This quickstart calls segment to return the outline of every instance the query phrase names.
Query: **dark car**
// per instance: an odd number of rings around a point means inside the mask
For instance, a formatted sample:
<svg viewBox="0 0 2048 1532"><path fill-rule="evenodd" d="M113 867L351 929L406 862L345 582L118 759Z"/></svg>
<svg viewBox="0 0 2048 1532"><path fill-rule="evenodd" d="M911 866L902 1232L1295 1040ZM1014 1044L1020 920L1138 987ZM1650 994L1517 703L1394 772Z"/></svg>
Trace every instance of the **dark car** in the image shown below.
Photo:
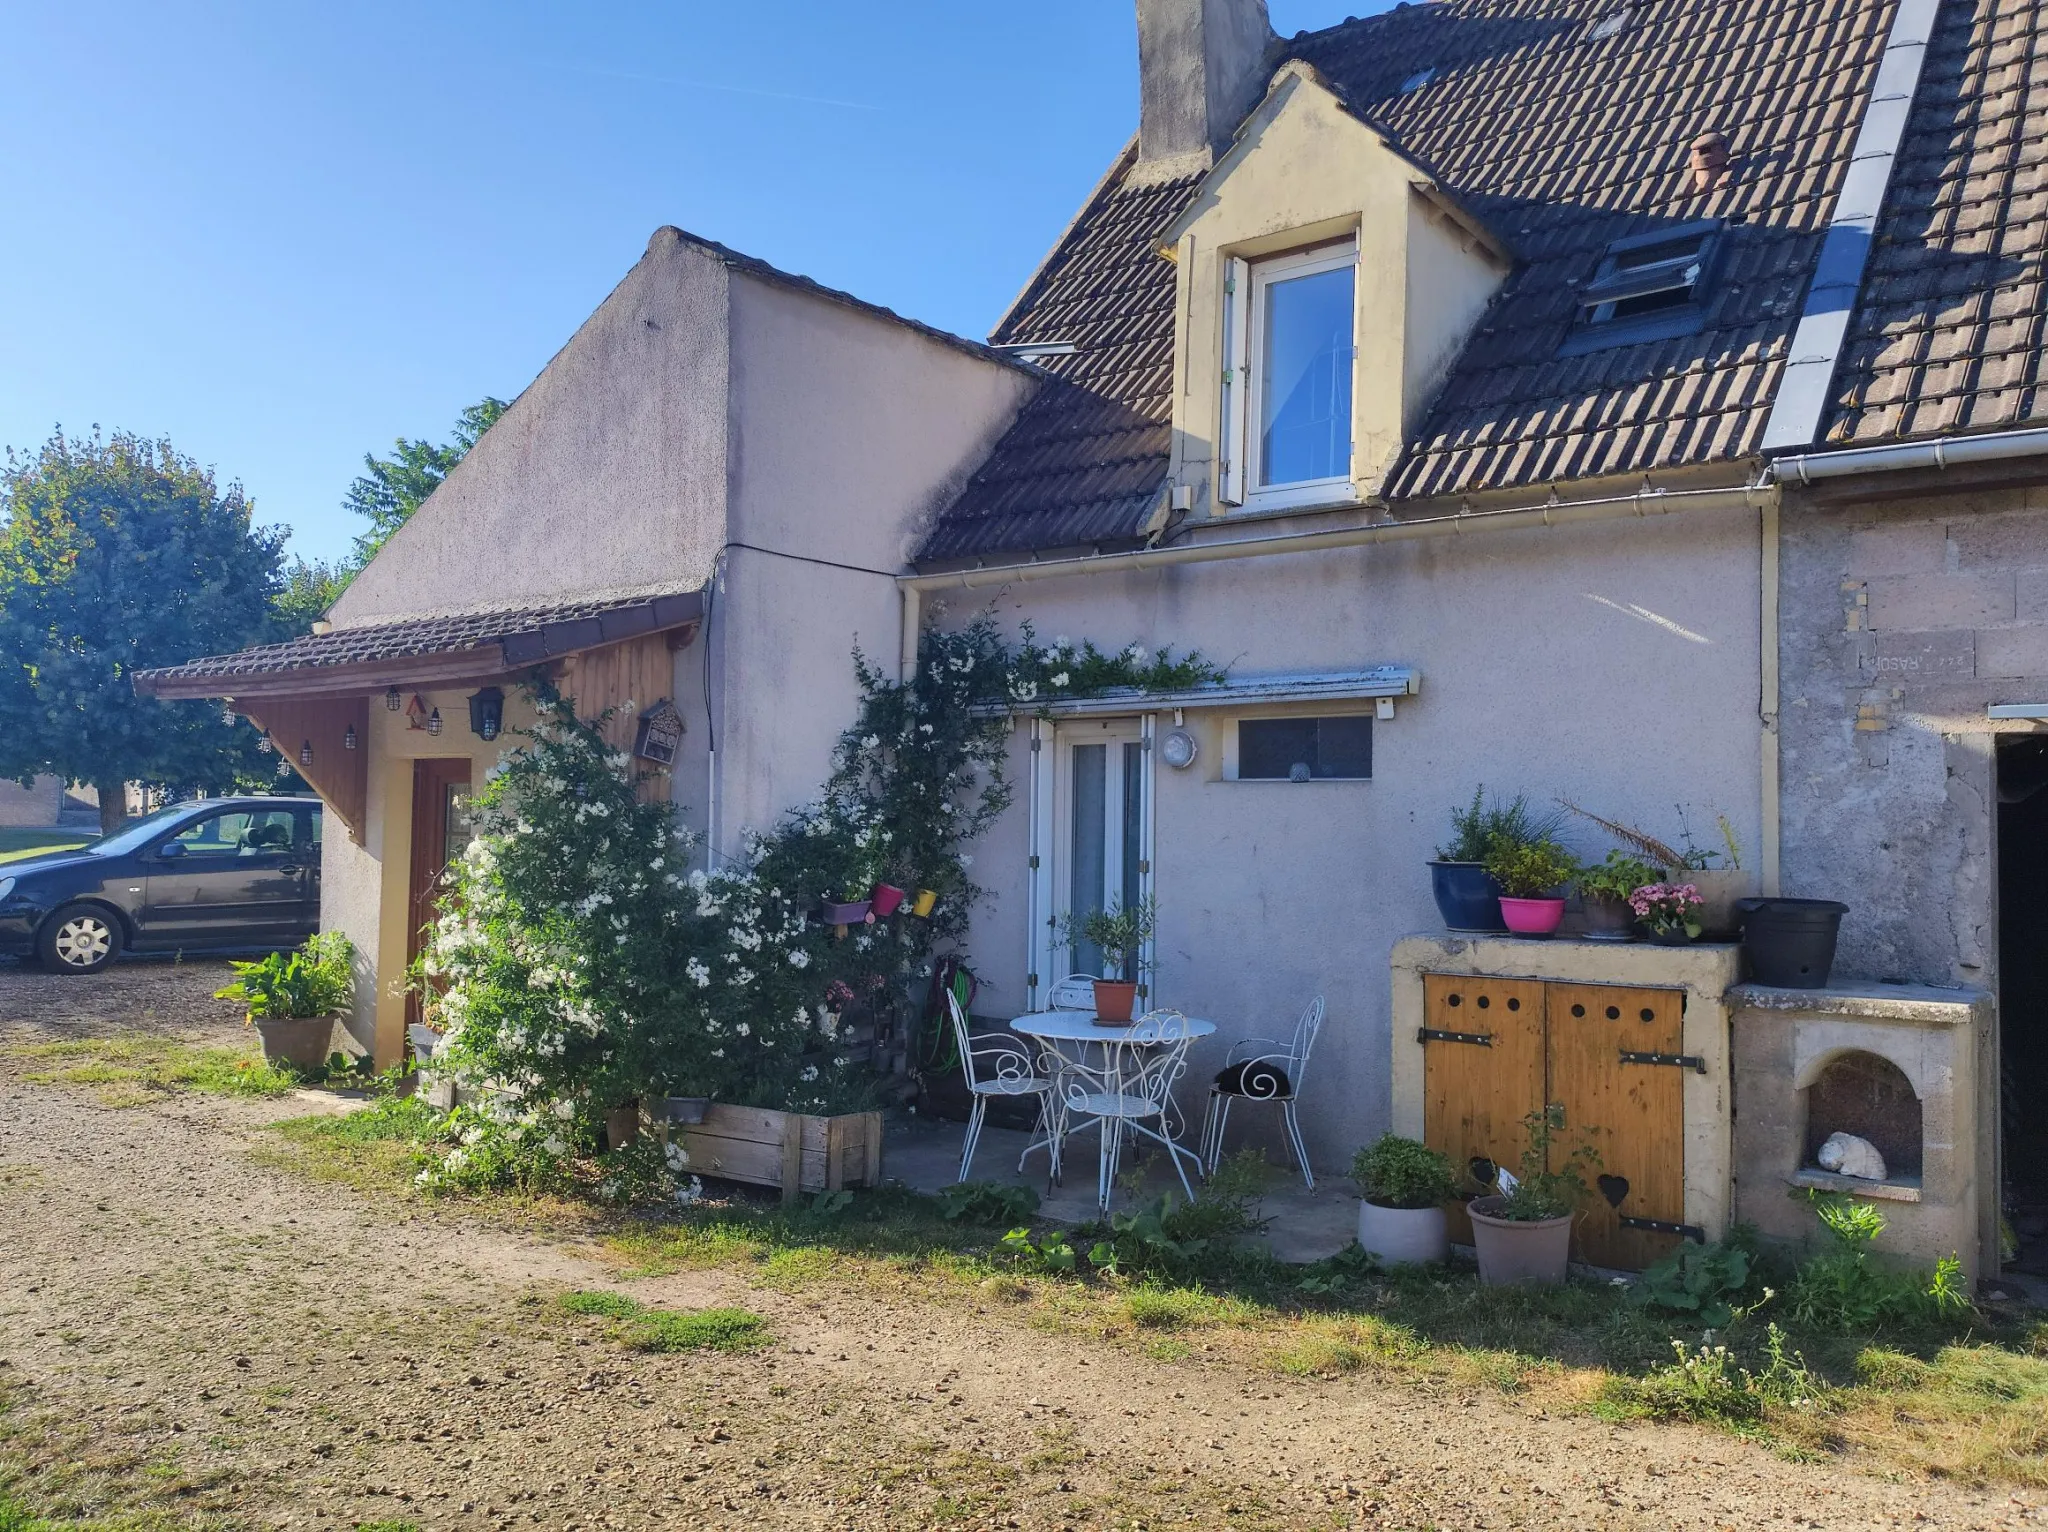
<svg viewBox="0 0 2048 1532"><path fill-rule="evenodd" d="M297 944L318 930L322 805L311 798L251 796L199 800L176 805L134 822L87 848L0 864L0 955L38 956L51 971L74 974L94 972L123 952L280 947Z"/></svg>

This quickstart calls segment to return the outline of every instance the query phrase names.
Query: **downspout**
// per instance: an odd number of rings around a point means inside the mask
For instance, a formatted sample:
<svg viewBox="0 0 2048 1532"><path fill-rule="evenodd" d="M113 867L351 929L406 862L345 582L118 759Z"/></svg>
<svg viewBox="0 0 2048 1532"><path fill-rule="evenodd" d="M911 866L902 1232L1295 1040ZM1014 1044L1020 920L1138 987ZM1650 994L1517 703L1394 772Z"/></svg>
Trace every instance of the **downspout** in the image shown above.
<svg viewBox="0 0 2048 1532"><path fill-rule="evenodd" d="M1102 555L1087 555L966 568L952 572L901 576L898 584L908 592L968 588L1235 559L1270 554L1292 554L1470 534L1474 532L1652 517L1690 509L1759 508L1774 496L1774 488L1762 480L1745 485L1703 490L1645 490L1623 496L1385 521L1329 531L1209 541Z"/></svg>
<svg viewBox="0 0 2048 1532"><path fill-rule="evenodd" d="M899 683L907 683L912 679L917 662L921 622L922 590L915 585L899 580L901 603L899 646Z"/></svg>
<svg viewBox="0 0 2048 1532"><path fill-rule="evenodd" d="M1780 508L1775 495L1762 504L1760 525L1760 731L1761 771L1759 874L1762 894L1777 895L1781 890L1780 626Z"/></svg>

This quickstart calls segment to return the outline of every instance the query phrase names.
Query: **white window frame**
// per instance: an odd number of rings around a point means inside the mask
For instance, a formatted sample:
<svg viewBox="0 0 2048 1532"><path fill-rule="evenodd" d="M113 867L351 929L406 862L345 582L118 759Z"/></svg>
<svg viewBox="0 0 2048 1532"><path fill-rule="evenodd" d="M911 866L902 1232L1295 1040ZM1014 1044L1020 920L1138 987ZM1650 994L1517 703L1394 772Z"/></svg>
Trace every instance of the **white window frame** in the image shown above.
<svg viewBox="0 0 2048 1532"><path fill-rule="evenodd" d="M1354 270L1353 345L1353 398L1355 411L1357 356L1356 268L1359 242L1353 238L1255 262L1233 256L1226 261L1223 323L1224 361L1221 403L1219 501L1248 510L1270 510L1351 503L1357 497L1351 468L1339 476L1259 488L1257 379L1263 375L1264 333L1256 318L1262 312L1264 291L1273 283L1350 267ZM1350 445L1355 459L1355 431Z"/></svg>

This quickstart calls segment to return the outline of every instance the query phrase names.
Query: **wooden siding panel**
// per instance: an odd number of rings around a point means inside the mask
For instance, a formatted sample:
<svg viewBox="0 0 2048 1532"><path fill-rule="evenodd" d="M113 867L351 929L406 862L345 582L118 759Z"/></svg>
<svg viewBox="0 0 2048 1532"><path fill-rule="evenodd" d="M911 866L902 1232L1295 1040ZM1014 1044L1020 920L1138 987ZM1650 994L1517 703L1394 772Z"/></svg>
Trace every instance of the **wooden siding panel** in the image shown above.
<svg viewBox="0 0 2048 1532"><path fill-rule="evenodd" d="M1514 1168L1525 1142L1522 1119L1545 1102L1544 985L1539 981L1473 976L1424 975L1426 1029L1487 1037L1488 1044L1430 1040L1424 1043L1425 1143L1448 1155L1462 1177L1475 1156ZM1472 1228L1461 1204L1452 1206L1449 1222L1453 1242L1470 1244Z"/></svg>

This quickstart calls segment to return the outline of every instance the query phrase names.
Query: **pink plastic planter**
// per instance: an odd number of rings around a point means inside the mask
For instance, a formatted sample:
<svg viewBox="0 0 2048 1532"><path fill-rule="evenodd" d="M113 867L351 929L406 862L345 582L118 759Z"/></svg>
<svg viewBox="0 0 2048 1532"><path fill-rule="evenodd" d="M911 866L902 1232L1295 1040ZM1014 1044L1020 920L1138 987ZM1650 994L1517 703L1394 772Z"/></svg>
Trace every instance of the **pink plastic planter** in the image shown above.
<svg viewBox="0 0 2048 1532"><path fill-rule="evenodd" d="M884 883L876 885L872 892L872 910L877 917L887 917L894 914L906 897L905 890Z"/></svg>
<svg viewBox="0 0 2048 1532"><path fill-rule="evenodd" d="M1555 932L1561 922L1566 902L1563 898L1518 898L1503 896L1500 901L1503 919L1510 932L1523 935L1549 935Z"/></svg>

